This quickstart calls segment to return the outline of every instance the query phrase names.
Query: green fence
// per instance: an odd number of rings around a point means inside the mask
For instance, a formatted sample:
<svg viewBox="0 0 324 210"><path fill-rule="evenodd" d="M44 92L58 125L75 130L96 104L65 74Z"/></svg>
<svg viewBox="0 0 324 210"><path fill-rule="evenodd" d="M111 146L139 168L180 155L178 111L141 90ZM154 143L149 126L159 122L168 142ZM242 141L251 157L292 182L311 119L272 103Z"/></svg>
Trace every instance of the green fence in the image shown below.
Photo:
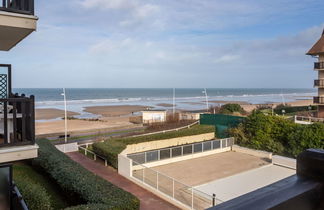
<svg viewBox="0 0 324 210"><path fill-rule="evenodd" d="M209 125L215 125L217 137L220 138L226 138L228 137L226 133L226 131L228 128L235 127L245 119L244 117L233 116L229 115L219 114L201 114L200 117L200 124Z"/></svg>

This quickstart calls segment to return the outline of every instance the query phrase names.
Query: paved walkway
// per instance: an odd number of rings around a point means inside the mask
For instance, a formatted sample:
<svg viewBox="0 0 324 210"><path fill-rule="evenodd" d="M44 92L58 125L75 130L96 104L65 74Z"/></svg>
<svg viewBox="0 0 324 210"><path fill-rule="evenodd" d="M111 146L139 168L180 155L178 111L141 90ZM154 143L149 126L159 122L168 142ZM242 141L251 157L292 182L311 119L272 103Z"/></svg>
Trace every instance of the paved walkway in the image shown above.
<svg viewBox="0 0 324 210"><path fill-rule="evenodd" d="M171 204L139 186L127 179L118 174L116 170L110 167L105 167L101 164L96 162L77 152L73 152L71 153L67 153L68 156L76 162L77 162L85 168L119 187L131 193L137 197L140 201L140 209L143 210L176 210L180 209Z"/></svg>

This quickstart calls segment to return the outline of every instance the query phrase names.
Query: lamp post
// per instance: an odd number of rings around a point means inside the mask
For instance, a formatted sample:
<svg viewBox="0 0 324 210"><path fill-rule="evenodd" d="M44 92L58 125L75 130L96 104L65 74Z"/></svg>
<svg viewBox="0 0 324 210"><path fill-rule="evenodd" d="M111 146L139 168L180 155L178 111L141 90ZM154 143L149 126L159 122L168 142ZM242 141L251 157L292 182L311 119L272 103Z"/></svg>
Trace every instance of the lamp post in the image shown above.
<svg viewBox="0 0 324 210"><path fill-rule="evenodd" d="M65 118L64 116L65 120L65 144L67 143L67 109L66 96L66 92L64 87L63 89L63 93L61 94L64 98L64 108L65 114L64 112ZM64 153L65 151L65 146L64 147Z"/></svg>
<svg viewBox="0 0 324 210"><path fill-rule="evenodd" d="M175 116L175 88L173 88L173 119Z"/></svg>
<svg viewBox="0 0 324 210"><path fill-rule="evenodd" d="M208 97L206 88L204 88L204 90L205 91L201 92L205 94L206 102L206 110L208 113L209 106L208 101Z"/></svg>

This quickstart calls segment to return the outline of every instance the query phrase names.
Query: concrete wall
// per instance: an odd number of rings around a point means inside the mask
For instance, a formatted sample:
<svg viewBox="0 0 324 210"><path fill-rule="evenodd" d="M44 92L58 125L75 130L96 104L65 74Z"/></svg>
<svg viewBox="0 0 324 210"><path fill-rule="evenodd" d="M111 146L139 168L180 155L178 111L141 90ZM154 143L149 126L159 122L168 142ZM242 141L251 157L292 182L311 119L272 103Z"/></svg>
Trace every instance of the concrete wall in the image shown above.
<svg viewBox="0 0 324 210"><path fill-rule="evenodd" d="M199 135L187 136L169 139L160 140L148 142L145 142L137 144L127 145L126 149L120 153L124 155L128 154L141 152L158 149L164 148L181 145L192 143L205 141L206 140L210 140L215 138L215 134L213 132L211 133L201 134Z"/></svg>
<svg viewBox="0 0 324 210"><path fill-rule="evenodd" d="M0 150L0 163L6 163L11 162L28 159L36 158L38 155L38 148L39 148L37 144L33 145L29 145L21 146L8 147L2 148Z"/></svg>
<svg viewBox="0 0 324 210"><path fill-rule="evenodd" d="M132 176L132 160L123 155L120 155L119 153L118 158L118 173L123 176L129 178Z"/></svg>
<svg viewBox="0 0 324 210"><path fill-rule="evenodd" d="M143 123L148 123L161 122L165 122L166 120L166 111L143 111L142 113L142 117Z"/></svg>
<svg viewBox="0 0 324 210"><path fill-rule="evenodd" d="M69 144L65 144L55 145L55 147L59 150L64 153L73 152L79 151L78 150L78 144L76 143L67 143Z"/></svg>
<svg viewBox="0 0 324 210"><path fill-rule="evenodd" d="M232 151L243 153L251 155L258 157L265 158L271 160L272 158L272 153L259 150L256 150L243 147L237 145L233 145L232 147Z"/></svg>
<svg viewBox="0 0 324 210"><path fill-rule="evenodd" d="M296 159L285 157L277 155L273 155L272 158L272 163L276 165L283 166L289 168L297 170L296 169Z"/></svg>

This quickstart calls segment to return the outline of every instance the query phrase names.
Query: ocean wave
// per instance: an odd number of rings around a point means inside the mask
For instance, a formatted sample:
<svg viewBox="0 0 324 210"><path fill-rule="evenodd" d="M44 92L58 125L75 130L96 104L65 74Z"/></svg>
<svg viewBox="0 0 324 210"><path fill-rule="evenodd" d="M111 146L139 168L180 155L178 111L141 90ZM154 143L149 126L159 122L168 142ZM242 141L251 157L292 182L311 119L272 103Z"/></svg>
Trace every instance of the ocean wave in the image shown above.
<svg viewBox="0 0 324 210"><path fill-rule="evenodd" d="M120 97L122 98L99 99L88 99L72 100L68 100L67 103L71 105L73 104L77 105L78 104L103 104L126 103L138 102L167 101L172 101L172 97L140 97L134 98ZM235 99L248 98L269 97L274 98L281 97L285 97L308 96L312 96L316 94L315 92L310 92L308 93L280 93L258 94L250 94L232 95L234 94L228 95L220 95L216 96L214 95L208 96L209 101L210 100L217 99L224 99L228 98ZM63 105L64 101L60 100L56 101L37 101L36 104L38 106L48 106ZM185 96L181 97L176 97L177 101L181 100L186 101L191 100L195 101L200 100L204 100L206 96Z"/></svg>

